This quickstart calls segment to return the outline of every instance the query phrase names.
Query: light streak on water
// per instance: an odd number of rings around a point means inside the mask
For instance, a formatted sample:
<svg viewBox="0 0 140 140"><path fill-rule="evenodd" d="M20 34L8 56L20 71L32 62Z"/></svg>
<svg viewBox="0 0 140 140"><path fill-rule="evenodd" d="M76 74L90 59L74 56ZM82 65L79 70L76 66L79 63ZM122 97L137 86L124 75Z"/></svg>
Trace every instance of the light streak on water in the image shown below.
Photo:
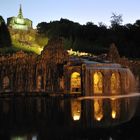
<svg viewBox="0 0 140 140"><path fill-rule="evenodd" d="M115 99L128 98L140 97L140 93L129 93L131 94L128 94L124 95L126 94L122 95L106 95L102 96L104 95L100 96L96 95L92 96L78 97L78 101L79 100L92 99L90 100L95 99Z"/></svg>

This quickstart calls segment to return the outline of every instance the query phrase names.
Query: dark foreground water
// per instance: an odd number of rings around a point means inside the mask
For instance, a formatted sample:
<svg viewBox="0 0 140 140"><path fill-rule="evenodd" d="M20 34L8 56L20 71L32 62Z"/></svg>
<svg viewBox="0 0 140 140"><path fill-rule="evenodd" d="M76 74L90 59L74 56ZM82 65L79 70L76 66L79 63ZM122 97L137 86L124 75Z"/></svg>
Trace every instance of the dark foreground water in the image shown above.
<svg viewBox="0 0 140 140"><path fill-rule="evenodd" d="M129 98L123 99L89 99L81 99L66 97L62 97L28 96L16 96L6 97L4 96L0 98L0 140L121 140L136 140L140 139L140 117L137 115L135 115L135 111L136 103L137 102L136 98L130 99Z"/></svg>

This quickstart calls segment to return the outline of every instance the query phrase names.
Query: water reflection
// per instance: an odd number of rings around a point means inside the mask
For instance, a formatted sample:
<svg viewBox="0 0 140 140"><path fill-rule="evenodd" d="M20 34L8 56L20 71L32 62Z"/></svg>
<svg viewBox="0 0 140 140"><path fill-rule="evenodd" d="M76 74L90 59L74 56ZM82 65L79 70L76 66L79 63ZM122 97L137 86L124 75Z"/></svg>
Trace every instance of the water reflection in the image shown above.
<svg viewBox="0 0 140 140"><path fill-rule="evenodd" d="M38 140L36 135L34 135L28 134L30 135L17 136L13 136L12 135L11 140Z"/></svg>
<svg viewBox="0 0 140 140"><path fill-rule="evenodd" d="M80 120L81 114L81 101L75 100L71 100L71 109L73 120L76 121Z"/></svg>
<svg viewBox="0 0 140 140"><path fill-rule="evenodd" d="M74 139L84 140L93 139L111 139L116 140L120 138L125 131L129 131L127 126L135 128L138 121L140 123L139 118L136 123L134 117L137 104L138 96L133 96L129 95L121 96L102 96L86 97L70 98L56 97L34 96L30 97L30 96L26 97L16 96L14 98L8 97L0 98L0 139L4 140L8 139L9 140L28 140L61 139L69 139L67 140ZM129 139L129 137L123 136L125 138Z"/></svg>
<svg viewBox="0 0 140 140"><path fill-rule="evenodd" d="M94 102L94 117L97 121L101 121L101 120L103 117L103 104L102 99L95 99Z"/></svg>
<svg viewBox="0 0 140 140"><path fill-rule="evenodd" d="M112 112L111 110L111 115L113 119L119 118L120 110L120 101L119 101L116 99L115 98L111 98L111 108Z"/></svg>

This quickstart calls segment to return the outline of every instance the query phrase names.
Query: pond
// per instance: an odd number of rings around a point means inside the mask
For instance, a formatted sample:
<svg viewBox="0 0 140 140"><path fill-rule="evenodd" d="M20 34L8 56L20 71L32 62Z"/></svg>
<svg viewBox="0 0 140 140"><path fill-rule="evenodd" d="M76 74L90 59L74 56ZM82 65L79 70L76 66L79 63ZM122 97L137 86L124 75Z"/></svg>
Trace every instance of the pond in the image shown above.
<svg viewBox="0 0 140 140"><path fill-rule="evenodd" d="M0 140L54 140L88 140L92 139L103 140L113 140L128 139L135 140L137 136L140 138L138 130L140 130L140 118L138 110L139 94L132 94L134 95L114 96L102 96L104 97L96 96L92 97L62 96L56 96L34 95L23 95L1 96L0 101Z"/></svg>

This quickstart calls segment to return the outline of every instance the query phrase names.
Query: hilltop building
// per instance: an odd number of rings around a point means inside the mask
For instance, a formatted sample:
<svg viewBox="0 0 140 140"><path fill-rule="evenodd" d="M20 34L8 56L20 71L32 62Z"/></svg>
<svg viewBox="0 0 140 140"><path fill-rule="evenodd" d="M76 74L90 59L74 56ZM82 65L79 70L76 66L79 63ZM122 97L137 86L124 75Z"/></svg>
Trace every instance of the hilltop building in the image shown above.
<svg viewBox="0 0 140 140"><path fill-rule="evenodd" d="M7 18L7 26L13 29L22 30L26 30L26 31L30 29L32 29L32 21L29 19L23 17L22 8L20 4L19 12L17 17L11 17Z"/></svg>

